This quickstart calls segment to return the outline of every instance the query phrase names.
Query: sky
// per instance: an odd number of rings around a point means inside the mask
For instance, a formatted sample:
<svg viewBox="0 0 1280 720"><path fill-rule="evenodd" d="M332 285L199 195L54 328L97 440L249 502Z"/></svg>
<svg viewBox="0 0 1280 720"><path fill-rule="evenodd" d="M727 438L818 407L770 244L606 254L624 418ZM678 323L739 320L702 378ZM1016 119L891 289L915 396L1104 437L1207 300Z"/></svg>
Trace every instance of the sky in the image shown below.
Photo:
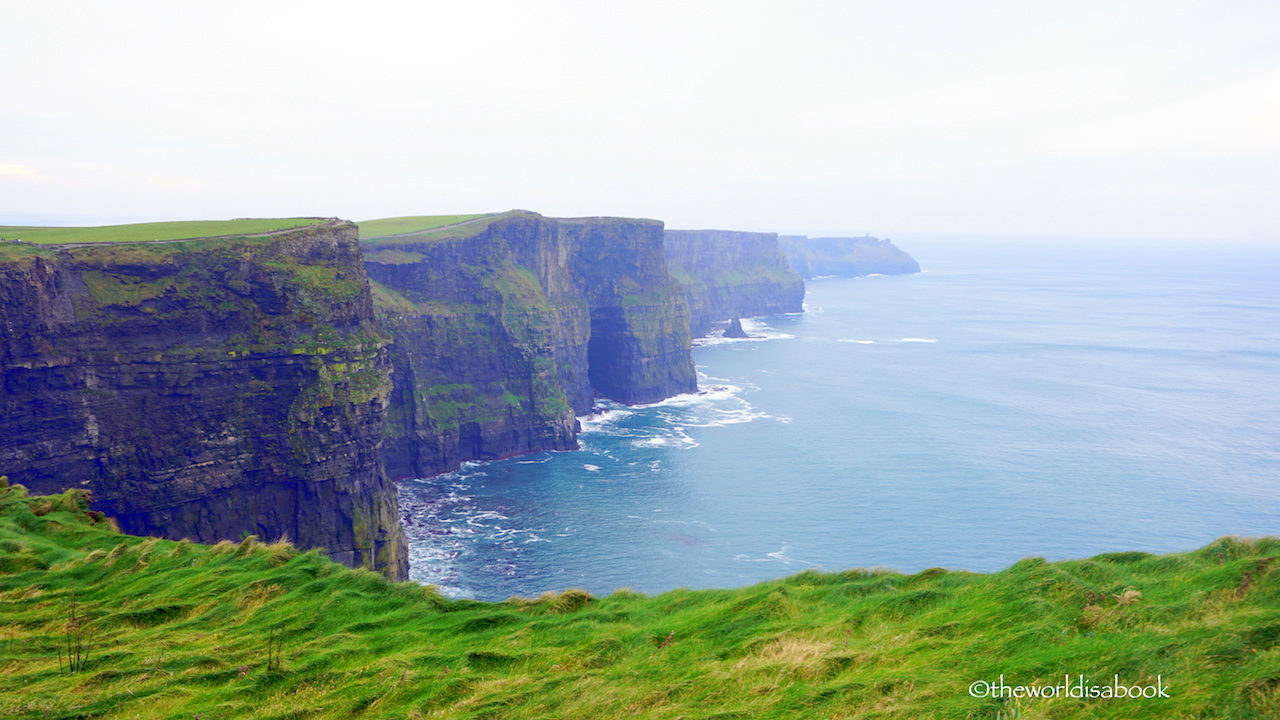
<svg viewBox="0 0 1280 720"><path fill-rule="evenodd" d="M815 235L1060 237L1248 240L1280 244L1280 3L1273 0L885 0L594 0L346 1L0 0L0 224L82 224L233 217L336 216L351 219L529 209L553 216L619 215L662 219L669 227L750 230Z"/></svg>

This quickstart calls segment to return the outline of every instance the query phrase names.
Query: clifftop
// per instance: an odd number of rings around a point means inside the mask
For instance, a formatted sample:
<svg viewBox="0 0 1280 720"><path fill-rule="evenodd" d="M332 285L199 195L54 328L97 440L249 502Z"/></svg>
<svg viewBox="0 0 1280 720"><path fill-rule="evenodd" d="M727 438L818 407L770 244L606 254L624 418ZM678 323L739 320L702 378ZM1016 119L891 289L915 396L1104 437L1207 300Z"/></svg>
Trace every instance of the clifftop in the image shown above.
<svg viewBox="0 0 1280 720"><path fill-rule="evenodd" d="M381 567L397 577L407 570L393 487L387 482L377 448L390 385L384 335L376 322L352 223L322 220L253 234L155 242L106 240L125 236L94 229L99 242L50 244L5 243L0 265L0 469L41 493L82 486L93 490L95 509L107 511L131 532L213 541L249 533L271 538L286 536L307 547L324 547L343 562Z"/></svg>

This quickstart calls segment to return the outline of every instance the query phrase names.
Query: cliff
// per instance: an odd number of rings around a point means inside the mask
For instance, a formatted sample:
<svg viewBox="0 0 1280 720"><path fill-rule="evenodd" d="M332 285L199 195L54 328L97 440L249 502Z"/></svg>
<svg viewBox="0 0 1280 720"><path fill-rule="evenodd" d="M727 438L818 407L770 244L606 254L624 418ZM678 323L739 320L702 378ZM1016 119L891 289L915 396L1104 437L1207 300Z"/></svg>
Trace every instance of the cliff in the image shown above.
<svg viewBox="0 0 1280 720"><path fill-rule="evenodd" d="M888 239L844 237L811 238L803 236L779 236L779 246L793 269L803 277L836 276L847 277L872 274L907 274L920 272L920 266L910 255L898 248Z"/></svg>
<svg viewBox="0 0 1280 720"><path fill-rule="evenodd" d="M376 323L353 224L334 220L266 234L173 242L40 245L0 244L0 470L39 493L80 486L92 491L93 507L115 517L126 532L210 542L253 534L268 540L284 536L303 547L321 547L345 565L376 567L393 577L404 577L408 567L393 485L386 479L378 447L391 387L385 337Z"/></svg>
<svg viewBox="0 0 1280 720"><path fill-rule="evenodd" d="M705 336L715 322L733 318L802 311L804 292L803 280L788 264L779 247L777 234L707 230L666 230L665 235L665 255L672 275L681 286L690 309L691 332L695 336Z"/></svg>
<svg viewBox="0 0 1280 720"><path fill-rule="evenodd" d="M515 211L434 230L363 240L365 264L382 324L391 334L394 385L382 452L392 477L420 477L453 469L462 461L492 459L533 452L576 448L576 414L588 413L596 396L634 405L697 389L690 349L686 306L668 274L662 251L662 224L656 221L613 218L552 219L530 212Z"/></svg>

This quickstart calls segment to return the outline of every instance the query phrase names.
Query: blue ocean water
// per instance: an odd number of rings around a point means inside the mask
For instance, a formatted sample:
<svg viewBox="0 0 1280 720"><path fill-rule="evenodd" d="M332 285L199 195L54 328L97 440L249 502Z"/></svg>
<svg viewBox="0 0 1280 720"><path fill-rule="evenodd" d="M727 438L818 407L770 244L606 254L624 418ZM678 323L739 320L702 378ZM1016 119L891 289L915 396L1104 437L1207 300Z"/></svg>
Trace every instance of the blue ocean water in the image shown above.
<svg viewBox="0 0 1280 720"><path fill-rule="evenodd" d="M675 588L735 587L812 568L887 567L910 573L932 566L993 572L1029 555L1061 560L1123 550L1165 552L1195 549L1223 535L1280 535L1280 248L1258 246L980 246L941 243L910 249L927 270L919 275L816 280L809 283L805 313L743 322L763 340L708 340L695 350L703 392L633 409L615 405L586 423L582 450L466 466L454 474L402 483L402 510L410 536L411 576L451 595L491 600L577 587L602 595L622 587L651 594Z"/></svg>

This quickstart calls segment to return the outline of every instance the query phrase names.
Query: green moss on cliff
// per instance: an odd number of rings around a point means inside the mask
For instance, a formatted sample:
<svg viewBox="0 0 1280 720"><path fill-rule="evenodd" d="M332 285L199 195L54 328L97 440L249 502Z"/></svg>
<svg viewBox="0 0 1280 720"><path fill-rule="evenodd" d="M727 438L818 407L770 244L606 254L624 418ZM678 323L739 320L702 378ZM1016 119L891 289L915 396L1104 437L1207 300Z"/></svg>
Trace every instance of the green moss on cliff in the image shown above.
<svg viewBox="0 0 1280 720"><path fill-rule="evenodd" d="M372 298L376 311L380 314L416 314L419 310L418 306L396 291L377 281L369 280Z"/></svg>

